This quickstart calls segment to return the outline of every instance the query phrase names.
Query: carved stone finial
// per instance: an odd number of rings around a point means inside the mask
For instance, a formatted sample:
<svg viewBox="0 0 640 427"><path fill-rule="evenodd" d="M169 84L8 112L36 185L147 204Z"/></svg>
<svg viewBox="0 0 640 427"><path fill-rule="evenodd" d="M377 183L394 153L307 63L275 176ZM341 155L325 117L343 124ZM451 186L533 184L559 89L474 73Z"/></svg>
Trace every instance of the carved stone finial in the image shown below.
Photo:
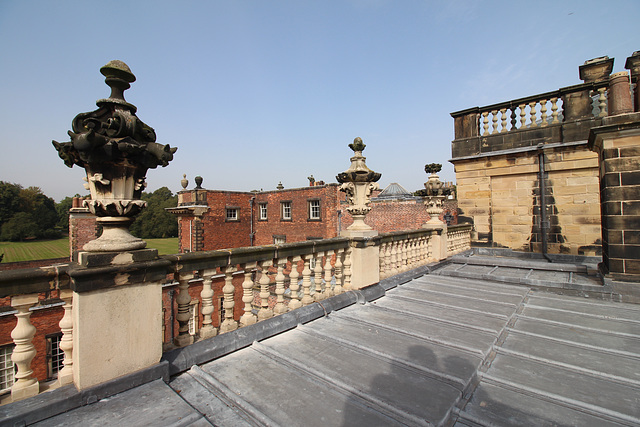
<svg viewBox="0 0 640 427"><path fill-rule="evenodd" d="M363 142L363 141L360 137L356 137L353 143L348 146L355 152L363 152L366 146Z"/></svg>
<svg viewBox="0 0 640 427"><path fill-rule="evenodd" d="M365 147L362 139L358 137L349 146L355 153L351 159L351 165L346 171L341 173L336 176L337 181L342 184L339 190L346 193L349 205L346 209L352 216L355 222L346 230L360 232L371 232L372 228L363 222L366 215L371 209L370 204L372 192L380 188L377 182L381 177L381 174L373 171L366 166L366 158L361 154Z"/></svg>
<svg viewBox="0 0 640 427"><path fill-rule="evenodd" d="M196 184L196 189L202 189L202 185L203 179L201 176L196 176L194 179L194 180Z"/></svg>
<svg viewBox="0 0 640 427"><path fill-rule="evenodd" d="M187 187L189 182L186 177L186 174L183 174L183 179L181 181L181 185L184 190L186 190Z"/></svg>
<svg viewBox="0 0 640 427"><path fill-rule="evenodd" d="M280 181L276 188L278 189L276 190L283 190L284 188L283 184L280 182L282 181Z"/></svg>
<svg viewBox="0 0 640 427"><path fill-rule="evenodd" d="M79 166L86 170L86 187L91 191L91 200L86 200L85 204L93 214L99 217L98 222L104 227L102 236L84 246L85 251L116 251L140 249L147 245L144 241L130 235L128 228L133 219L147 204L139 198L146 185L146 173L149 168L169 165L177 148L156 143L155 131L135 116L136 107L124 100L124 92L136 79L127 65L121 61L113 60L99 70L106 77L105 82L111 89L111 95L105 99L99 99L96 103L99 108L95 111L79 114L72 120L72 131L68 131L71 141L62 143L51 141L68 167Z"/></svg>

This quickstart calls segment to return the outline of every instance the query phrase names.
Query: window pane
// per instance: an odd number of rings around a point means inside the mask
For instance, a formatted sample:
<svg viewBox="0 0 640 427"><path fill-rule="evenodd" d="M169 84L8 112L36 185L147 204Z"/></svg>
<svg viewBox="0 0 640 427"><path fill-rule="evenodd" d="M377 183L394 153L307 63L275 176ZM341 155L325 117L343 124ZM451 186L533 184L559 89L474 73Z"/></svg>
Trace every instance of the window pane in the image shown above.
<svg viewBox="0 0 640 427"><path fill-rule="evenodd" d="M0 347L0 391L10 389L13 384L14 380L14 364L11 359L11 357L14 345L8 345Z"/></svg>

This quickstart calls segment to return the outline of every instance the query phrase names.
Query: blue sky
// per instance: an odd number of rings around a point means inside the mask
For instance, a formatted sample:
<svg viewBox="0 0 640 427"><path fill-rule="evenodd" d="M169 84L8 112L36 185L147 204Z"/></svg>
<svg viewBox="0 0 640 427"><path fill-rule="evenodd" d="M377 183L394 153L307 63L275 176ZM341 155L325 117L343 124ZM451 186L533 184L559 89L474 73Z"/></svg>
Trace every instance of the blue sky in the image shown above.
<svg viewBox="0 0 640 427"><path fill-rule="evenodd" d="M578 68L585 60L605 55L615 58L614 72L623 71L626 58L640 48L640 4L637 0L585 1L518 1L334 0L138 1L59 1L1 0L0 9L0 180L38 187L56 200L84 191L82 185L83 169L65 167L50 141L68 141L67 131L75 114L95 110L95 101L110 94L98 69L112 59L126 61L137 78L125 98L138 107L138 117L156 130L159 142L179 147L174 159L168 166L147 172L148 191L164 186L178 192L183 173L191 180L201 174L206 188L235 190L274 189L280 180L287 188L307 186L310 173L317 179L335 183L335 175L347 169L352 151L346 146L359 135L367 145L364 155L370 168L382 174L381 187L396 181L409 190L421 189L427 177L422 167L427 163L443 163L442 180L455 181L450 148L454 128L450 112L540 93L579 83Z"/></svg>

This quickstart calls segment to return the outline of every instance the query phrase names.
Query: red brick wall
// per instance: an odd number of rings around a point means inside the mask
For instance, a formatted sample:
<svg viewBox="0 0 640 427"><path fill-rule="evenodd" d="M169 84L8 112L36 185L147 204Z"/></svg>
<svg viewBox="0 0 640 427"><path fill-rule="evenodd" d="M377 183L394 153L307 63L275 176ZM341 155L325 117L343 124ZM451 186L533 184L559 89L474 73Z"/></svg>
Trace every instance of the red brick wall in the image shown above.
<svg viewBox="0 0 640 427"><path fill-rule="evenodd" d="M404 200L393 199L391 200L375 200L371 202L371 210L365 218L365 223L380 233L395 231L418 229L431 218L429 215L422 199ZM455 217L451 224L457 224L457 200L446 200L444 206L440 219L444 221L444 215L448 212ZM341 230L344 230L353 223L353 219L347 210L347 203L342 200L341 205L343 214Z"/></svg>
<svg viewBox="0 0 640 427"><path fill-rule="evenodd" d="M96 239L97 235L97 224L95 216L88 212L88 209L84 208L71 208L69 215L69 233L70 259L73 261L77 261L77 253L82 250L83 246L90 241Z"/></svg>
<svg viewBox="0 0 640 427"><path fill-rule="evenodd" d="M274 244L274 236L286 236L286 243L304 241L310 238L332 238L338 236L338 219L337 212L339 208L339 192L337 183L322 186L306 187L294 189L257 193L255 203L255 225L256 239L254 243L256 246ZM320 200L320 220L309 220L309 200ZM291 201L291 220L281 220L281 201ZM266 221L259 219L259 203L267 203L268 217Z"/></svg>

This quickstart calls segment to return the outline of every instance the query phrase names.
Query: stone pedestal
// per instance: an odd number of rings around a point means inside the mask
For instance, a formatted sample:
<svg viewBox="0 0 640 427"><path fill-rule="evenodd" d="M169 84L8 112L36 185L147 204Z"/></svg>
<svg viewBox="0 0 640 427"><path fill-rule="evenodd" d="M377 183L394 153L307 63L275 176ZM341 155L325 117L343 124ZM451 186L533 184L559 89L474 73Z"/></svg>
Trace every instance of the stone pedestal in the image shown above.
<svg viewBox="0 0 640 427"><path fill-rule="evenodd" d="M379 246L374 243L373 238L379 234L374 230L346 230L341 232L341 237L347 237L352 239L351 258L351 285L350 290L359 289L372 285L380 281L379 262Z"/></svg>
<svg viewBox="0 0 640 427"><path fill-rule="evenodd" d="M447 224L440 222L440 224L435 224L425 223L422 227L423 229L432 230L433 232L430 239L431 249L431 254L432 258L438 261L447 258Z"/></svg>
<svg viewBox="0 0 640 427"><path fill-rule="evenodd" d="M166 261L157 258L157 250L141 250L118 253L94 253L80 252L79 257L81 265L70 271L73 293L73 376L75 386L81 390L151 366L159 362L162 355L162 283L166 275Z"/></svg>
<svg viewBox="0 0 640 427"><path fill-rule="evenodd" d="M607 117L603 121L603 126L591 129L589 147L599 155L600 167L600 191L602 218L602 233L603 259L601 270L607 280L615 282L635 282L633 286L625 285L623 294L640 301L640 112Z"/></svg>

